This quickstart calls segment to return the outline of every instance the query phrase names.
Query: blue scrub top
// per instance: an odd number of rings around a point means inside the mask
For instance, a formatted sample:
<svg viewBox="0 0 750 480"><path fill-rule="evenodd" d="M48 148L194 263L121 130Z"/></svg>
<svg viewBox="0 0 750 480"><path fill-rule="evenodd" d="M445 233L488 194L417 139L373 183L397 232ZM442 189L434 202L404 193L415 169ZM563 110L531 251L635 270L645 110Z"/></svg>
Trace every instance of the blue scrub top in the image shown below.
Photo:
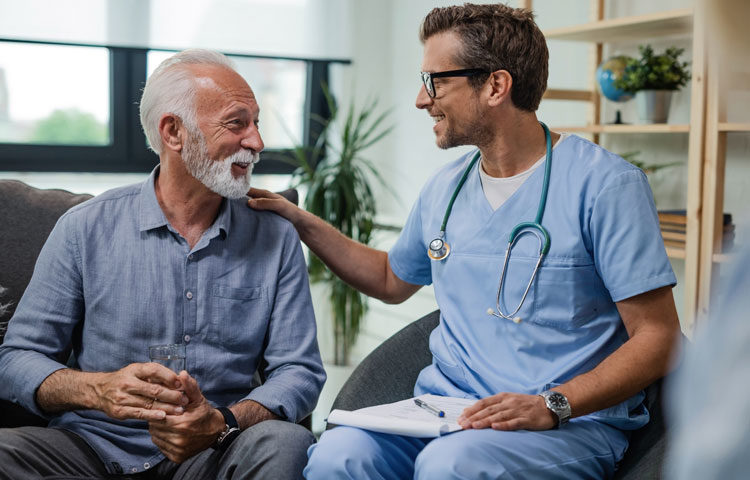
<svg viewBox="0 0 750 480"><path fill-rule="evenodd" d="M550 233L551 247L518 314L523 320L520 324L488 315L487 309L495 307L499 277L510 231L517 223L534 220L541 194L545 168L539 167L506 202L493 212L482 190L477 162L457 197L445 232L452 251L444 261L431 261L427 255L428 243L437 236L449 199L476 150L441 169L424 187L398 240L389 253L390 267L399 278L412 284L433 285L442 320L429 339L434 362L420 373L414 394L430 393L453 396L481 398L503 392L534 394L566 382L576 376L591 370L629 338L614 302L667 285L674 285L676 280L665 251L650 187L643 172L623 159L580 137L570 135L554 147L548 197L542 223ZM500 305L504 313L512 312L519 303L538 258L539 247L536 237L527 233L513 247ZM621 429L637 429L648 421L641 393L614 407L590 415Z"/></svg>

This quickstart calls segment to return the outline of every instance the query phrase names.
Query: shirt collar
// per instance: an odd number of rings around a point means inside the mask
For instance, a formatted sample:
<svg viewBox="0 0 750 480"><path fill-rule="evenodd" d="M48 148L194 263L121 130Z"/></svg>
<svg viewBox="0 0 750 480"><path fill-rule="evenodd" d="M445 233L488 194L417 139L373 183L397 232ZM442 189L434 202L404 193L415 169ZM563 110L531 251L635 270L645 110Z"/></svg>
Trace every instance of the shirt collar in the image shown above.
<svg viewBox="0 0 750 480"><path fill-rule="evenodd" d="M162 210L156 197L155 190L155 181L159 173L159 164L152 171L148 178L142 183L140 194L139 230L143 232L166 226L171 229L172 228ZM220 206L218 216L214 222L204 234L203 237L209 239L213 238L220 234L225 239L229 232L231 221L231 211L229 199L223 198Z"/></svg>

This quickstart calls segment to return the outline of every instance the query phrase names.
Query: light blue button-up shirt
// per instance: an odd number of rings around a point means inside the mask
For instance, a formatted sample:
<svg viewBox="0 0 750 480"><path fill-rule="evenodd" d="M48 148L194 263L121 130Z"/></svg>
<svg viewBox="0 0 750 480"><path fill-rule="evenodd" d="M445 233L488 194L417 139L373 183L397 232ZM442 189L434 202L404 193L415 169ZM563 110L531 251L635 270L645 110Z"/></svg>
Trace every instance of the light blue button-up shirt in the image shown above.
<svg viewBox="0 0 750 480"><path fill-rule="evenodd" d="M30 283L12 319L0 353L0 395L44 416L34 399L37 388L51 373L63 367L72 349L80 371L111 372L135 362L148 362L148 345L186 342L186 369L196 379L205 397L215 406L227 406L250 398L283 418L295 422L312 412L325 379L316 338L316 328L304 259L296 232L290 223L275 214L247 209L244 199L223 201L215 221L192 249L167 220L156 199L154 185L158 167L144 183L111 190L69 210L60 218L41 252ZM79 410L52 417L50 426L67 429L83 437L112 473L134 473L158 464L164 457L152 442L145 421L116 421L97 411ZM260 387L252 381L256 369L267 379Z"/></svg>

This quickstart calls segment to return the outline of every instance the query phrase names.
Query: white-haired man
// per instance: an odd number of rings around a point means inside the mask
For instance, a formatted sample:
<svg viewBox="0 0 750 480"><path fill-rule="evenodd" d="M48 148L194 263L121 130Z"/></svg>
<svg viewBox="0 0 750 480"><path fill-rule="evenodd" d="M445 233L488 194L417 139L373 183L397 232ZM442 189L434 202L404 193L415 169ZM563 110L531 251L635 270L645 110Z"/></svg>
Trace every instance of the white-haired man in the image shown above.
<svg viewBox="0 0 750 480"><path fill-rule="evenodd" d="M112 190L70 210L60 219L41 252L31 282L17 308L0 351L0 395L52 420L49 428L0 429L0 478L97 478L126 475L130 478L299 478L314 437L296 422L312 411L325 378L316 341L315 323L304 262L295 228L280 217L264 212L248 215L243 198L263 144L258 128L259 109L252 90L224 55L204 50L187 50L164 61L146 83L141 103L141 121L152 149L160 155L160 164L144 183ZM186 343L186 369L177 373L147 359L149 344ZM63 363L72 349L76 365L67 368ZM257 369L266 380L259 387L252 380Z"/></svg>

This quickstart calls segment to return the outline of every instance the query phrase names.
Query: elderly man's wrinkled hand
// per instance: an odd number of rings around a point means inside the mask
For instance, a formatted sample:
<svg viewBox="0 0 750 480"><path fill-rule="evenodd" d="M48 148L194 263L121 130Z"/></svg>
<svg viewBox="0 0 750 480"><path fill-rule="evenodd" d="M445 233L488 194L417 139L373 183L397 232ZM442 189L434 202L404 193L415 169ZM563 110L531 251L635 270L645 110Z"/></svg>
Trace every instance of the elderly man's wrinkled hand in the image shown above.
<svg viewBox="0 0 750 480"><path fill-rule="evenodd" d="M100 374L97 380L92 386L96 399L97 408L112 418L123 420L134 419L151 421L164 419L168 415L178 415L182 413L183 405L188 401L180 390L182 386L179 378L175 373L163 366L155 363L134 363L114 372Z"/></svg>
<svg viewBox="0 0 750 480"><path fill-rule="evenodd" d="M184 408L184 412L178 415L169 414L162 419L149 421L149 431L153 442L168 459L176 463L181 463L196 454L210 447L216 440L225 425L223 417L220 412L210 405L202 394L196 381L183 370L179 377L188 401Z"/></svg>

